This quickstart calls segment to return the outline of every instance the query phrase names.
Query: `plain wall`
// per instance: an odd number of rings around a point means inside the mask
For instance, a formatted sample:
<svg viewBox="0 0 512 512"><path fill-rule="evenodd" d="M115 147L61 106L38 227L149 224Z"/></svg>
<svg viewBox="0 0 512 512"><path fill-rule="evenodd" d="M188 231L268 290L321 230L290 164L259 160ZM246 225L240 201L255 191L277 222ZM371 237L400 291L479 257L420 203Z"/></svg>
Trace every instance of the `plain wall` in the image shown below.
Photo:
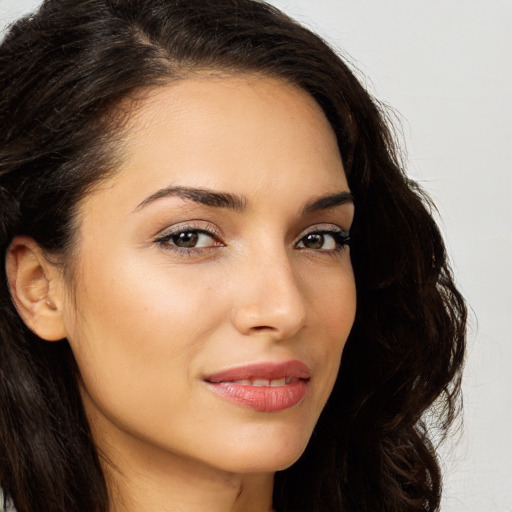
<svg viewBox="0 0 512 512"><path fill-rule="evenodd" d="M505 0L271 0L274 4L324 36L350 59L371 92L378 98L393 107L400 120L407 148L410 175L420 182L436 202L457 279L473 310L470 329L469 348L464 381L464 428L442 450L445 472L443 512L512 512L512 341L512 208L510 199L512 188L512 1ZM40 2L33 0L0 0L0 27Z"/></svg>

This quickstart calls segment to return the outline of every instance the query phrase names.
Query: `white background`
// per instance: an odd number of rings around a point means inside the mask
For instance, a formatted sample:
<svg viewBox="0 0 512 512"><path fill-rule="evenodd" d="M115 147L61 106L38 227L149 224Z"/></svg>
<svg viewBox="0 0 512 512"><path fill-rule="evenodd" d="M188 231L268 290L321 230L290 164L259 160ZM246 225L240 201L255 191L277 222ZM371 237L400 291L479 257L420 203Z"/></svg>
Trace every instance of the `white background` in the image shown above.
<svg viewBox="0 0 512 512"><path fill-rule="evenodd" d="M468 355L464 383L464 427L444 448L445 486L442 512L512 512L512 257L512 170L512 0L272 0L271 2L324 36L350 59L371 92L397 111L408 152L409 171L429 192L437 204L457 279L472 308ZM38 4L38 0L0 0L0 24L4 25L16 16Z"/></svg>

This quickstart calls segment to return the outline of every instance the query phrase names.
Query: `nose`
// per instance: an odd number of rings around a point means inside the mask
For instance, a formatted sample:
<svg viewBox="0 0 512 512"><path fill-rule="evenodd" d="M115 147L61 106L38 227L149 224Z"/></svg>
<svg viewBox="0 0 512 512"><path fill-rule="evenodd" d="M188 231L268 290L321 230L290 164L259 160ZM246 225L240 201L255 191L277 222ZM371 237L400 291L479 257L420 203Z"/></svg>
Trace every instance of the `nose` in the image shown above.
<svg viewBox="0 0 512 512"><path fill-rule="evenodd" d="M234 284L236 291L234 295L234 305L232 311L232 323L239 332L245 335L253 335L259 333L265 333L277 340L289 338L299 332L305 324L307 311L305 297L300 282L295 275L288 256L284 250L278 255L274 250L269 256L250 261L240 269L239 277Z"/></svg>

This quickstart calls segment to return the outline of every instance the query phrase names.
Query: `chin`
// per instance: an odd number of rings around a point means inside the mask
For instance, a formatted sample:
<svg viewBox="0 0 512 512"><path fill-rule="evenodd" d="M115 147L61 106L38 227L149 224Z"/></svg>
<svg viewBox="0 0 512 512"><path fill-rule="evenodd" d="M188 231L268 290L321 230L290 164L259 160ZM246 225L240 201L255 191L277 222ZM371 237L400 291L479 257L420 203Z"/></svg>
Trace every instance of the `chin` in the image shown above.
<svg viewBox="0 0 512 512"><path fill-rule="evenodd" d="M233 473L266 473L284 470L292 465L298 460L305 450L309 440L309 436L296 436L290 435L285 437L277 436L268 437L266 441L254 443L250 445L239 443L224 452L224 459L227 464L226 470Z"/></svg>

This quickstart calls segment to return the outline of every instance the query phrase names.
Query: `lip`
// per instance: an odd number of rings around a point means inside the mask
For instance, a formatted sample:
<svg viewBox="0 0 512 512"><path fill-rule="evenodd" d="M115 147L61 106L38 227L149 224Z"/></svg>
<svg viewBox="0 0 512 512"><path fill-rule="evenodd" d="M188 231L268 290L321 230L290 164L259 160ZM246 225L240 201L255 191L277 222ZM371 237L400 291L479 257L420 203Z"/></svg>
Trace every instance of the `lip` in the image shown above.
<svg viewBox="0 0 512 512"><path fill-rule="evenodd" d="M291 408L302 401L308 390L308 384L311 377L311 370L304 362L294 360L283 362L265 362L231 368L217 373L207 375L204 380L209 389L223 398L242 406L261 412L276 412ZM274 385L262 385L261 380L276 381L286 381L282 384L274 382ZM260 380L256 385L238 382L239 381L255 381Z"/></svg>

